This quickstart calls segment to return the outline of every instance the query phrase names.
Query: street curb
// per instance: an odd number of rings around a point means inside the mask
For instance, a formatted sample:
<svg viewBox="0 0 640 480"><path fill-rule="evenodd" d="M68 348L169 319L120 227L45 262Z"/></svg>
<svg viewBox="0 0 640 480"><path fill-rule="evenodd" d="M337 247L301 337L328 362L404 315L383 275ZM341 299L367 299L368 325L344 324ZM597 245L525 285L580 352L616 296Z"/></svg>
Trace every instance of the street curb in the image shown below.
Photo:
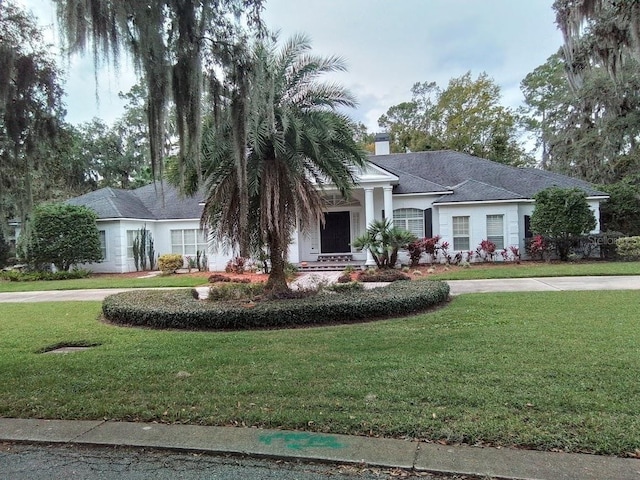
<svg viewBox="0 0 640 480"><path fill-rule="evenodd" d="M411 470L418 472L429 472L524 480L599 480L610 478L621 480L637 480L640 476L640 460L603 456L534 451L518 449L443 445L402 440L267 429L100 421L74 421L0 418L0 440L27 443L59 443L90 446L120 446L218 454L229 454L263 458L363 465Z"/></svg>

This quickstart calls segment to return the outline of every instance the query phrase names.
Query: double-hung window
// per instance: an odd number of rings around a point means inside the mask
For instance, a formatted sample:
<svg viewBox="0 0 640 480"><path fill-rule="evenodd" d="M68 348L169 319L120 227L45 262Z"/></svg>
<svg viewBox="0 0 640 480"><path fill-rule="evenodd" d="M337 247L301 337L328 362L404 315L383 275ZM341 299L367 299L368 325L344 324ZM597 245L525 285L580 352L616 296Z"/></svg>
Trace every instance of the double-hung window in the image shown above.
<svg viewBox="0 0 640 480"><path fill-rule="evenodd" d="M101 259L106 261L107 257L106 236L106 231L104 230L99 230L99 238L101 253Z"/></svg>
<svg viewBox="0 0 640 480"><path fill-rule="evenodd" d="M501 250L504 249L504 215L486 215L486 223L487 239L495 244L497 250Z"/></svg>
<svg viewBox="0 0 640 480"><path fill-rule="evenodd" d="M423 210L411 208L401 208L393 211L393 226L411 232L419 238L424 238L424 214Z"/></svg>
<svg viewBox="0 0 640 480"><path fill-rule="evenodd" d="M207 241L205 232L203 230L195 229L183 229L181 230L171 230L171 247L172 253L177 254L195 256L198 251L203 252L207 252Z"/></svg>
<svg viewBox="0 0 640 480"><path fill-rule="evenodd" d="M468 251L470 248L470 216L454 216L452 220L453 246L453 250L458 251Z"/></svg>
<svg viewBox="0 0 640 480"><path fill-rule="evenodd" d="M127 241L127 257L128 259L132 259L134 258L133 251L133 247L134 241L138 232L138 230L128 230L126 231Z"/></svg>

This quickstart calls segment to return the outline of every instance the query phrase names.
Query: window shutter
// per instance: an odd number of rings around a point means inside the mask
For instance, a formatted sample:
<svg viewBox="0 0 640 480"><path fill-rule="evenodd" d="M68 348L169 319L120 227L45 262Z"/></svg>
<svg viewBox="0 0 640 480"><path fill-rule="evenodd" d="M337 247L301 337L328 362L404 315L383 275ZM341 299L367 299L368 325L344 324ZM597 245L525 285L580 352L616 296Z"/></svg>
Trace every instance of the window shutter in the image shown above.
<svg viewBox="0 0 640 480"><path fill-rule="evenodd" d="M432 208L429 208L424 210L424 235L427 239L433 237L432 214Z"/></svg>

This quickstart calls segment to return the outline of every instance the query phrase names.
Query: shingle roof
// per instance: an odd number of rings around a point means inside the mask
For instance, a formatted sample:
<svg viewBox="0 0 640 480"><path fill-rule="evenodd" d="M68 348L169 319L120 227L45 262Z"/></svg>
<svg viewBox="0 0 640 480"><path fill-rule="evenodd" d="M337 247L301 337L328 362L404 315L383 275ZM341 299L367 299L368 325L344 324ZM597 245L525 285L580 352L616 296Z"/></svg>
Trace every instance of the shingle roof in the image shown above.
<svg viewBox="0 0 640 480"><path fill-rule="evenodd" d="M437 199L435 203L458 202L483 201L500 200L511 200L526 199L523 196L505 189L471 179L461 183L453 188L453 194L446 194Z"/></svg>
<svg viewBox="0 0 640 480"><path fill-rule="evenodd" d="M101 189L67 200L67 203L74 205L84 205L94 210L100 218L123 218L160 220L169 219L187 219L200 218L202 211L201 196L186 197L181 195L176 188L168 184L157 182L134 190L117 189L109 187Z"/></svg>
<svg viewBox="0 0 640 480"><path fill-rule="evenodd" d="M398 177L400 183L394 187L394 194L454 192L440 196L436 203L531 199L539 191L552 186L567 188L577 187L585 191L588 196L607 196L605 192L598 191L589 183L559 174L532 168L516 168L466 154L452 151L429 151L400 154L372 156L368 159L374 164ZM67 203L87 206L97 212L99 218L123 218L160 220L201 218L203 195L188 197L182 196L176 188L168 184L157 182L134 190L105 188L70 199Z"/></svg>
<svg viewBox="0 0 640 480"><path fill-rule="evenodd" d="M373 156L368 158L372 163L399 176L401 187L403 175L411 175L440 186L442 190L453 190L454 194L441 197L438 202L455 202L485 200L510 200L519 198L530 199L539 191L552 186L567 188L577 187L585 191L588 196L606 196L607 194L597 190L589 183L569 177L533 168L517 168L466 154L447 150ZM421 192L437 191L425 189Z"/></svg>

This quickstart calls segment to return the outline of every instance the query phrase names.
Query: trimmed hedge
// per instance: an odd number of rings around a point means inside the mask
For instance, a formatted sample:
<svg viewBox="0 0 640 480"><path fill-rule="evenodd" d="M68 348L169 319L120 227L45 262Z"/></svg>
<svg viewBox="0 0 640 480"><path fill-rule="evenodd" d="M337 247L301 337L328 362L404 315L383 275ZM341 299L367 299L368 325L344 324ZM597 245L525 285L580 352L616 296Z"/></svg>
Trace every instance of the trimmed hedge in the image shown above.
<svg viewBox="0 0 640 480"><path fill-rule="evenodd" d="M213 274L208 277L208 283L236 283L247 284L252 282L249 278L235 277L230 277L220 274Z"/></svg>
<svg viewBox="0 0 640 480"><path fill-rule="evenodd" d="M356 281L350 281L348 282L341 282L335 283L326 287L327 290L338 293L342 293L356 291L360 291L364 290L364 286L362 282Z"/></svg>
<svg viewBox="0 0 640 480"><path fill-rule="evenodd" d="M108 321L119 324L167 329L171 328L195 330L214 329L253 329L319 325L337 322L356 322L392 316L400 316L422 311L446 301L449 296L449 285L442 282L423 281L419 282L398 282L377 289L341 294L321 294L310 298L266 301L241 305L217 302L195 300L189 290L171 291L156 291L146 290L130 291L109 296L104 300L102 308L103 314Z"/></svg>
<svg viewBox="0 0 640 480"><path fill-rule="evenodd" d="M371 271L368 270L360 272L357 277L359 281L364 282L390 282L410 280L410 277L401 271L394 269L379 269Z"/></svg>
<svg viewBox="0 0 640 480"><path fill-rule="evenodd" d="M47 271L27 271L25 272L13 270L0 272L0 280L7 280L13 282L49 281L64 280L85 278L91 275L91 271L82 269L73 269L75 270L53 272Z"/></svg>

